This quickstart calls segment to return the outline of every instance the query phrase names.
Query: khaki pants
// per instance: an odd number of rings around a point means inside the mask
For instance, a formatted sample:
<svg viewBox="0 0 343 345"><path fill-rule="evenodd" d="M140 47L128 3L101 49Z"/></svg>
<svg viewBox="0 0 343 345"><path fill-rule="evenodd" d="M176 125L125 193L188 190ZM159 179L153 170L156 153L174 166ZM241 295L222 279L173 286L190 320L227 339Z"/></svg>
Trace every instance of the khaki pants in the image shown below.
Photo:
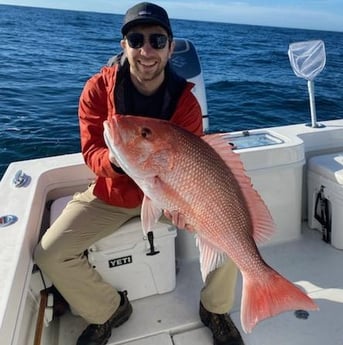
<svg viewBox="0 0 343 345"><path fill-rule="evenodd" d="M97 241L117 230L120 226L131 218L140 215L140 207L132 209L114 207L103 202L93 195L93 185L84 192L75 194L72 200L67 205L61 214L46 232L35 249L34 258L37 264L49 278L75 311L90 323L100 324L106 322L118 307L120 302L120 296L114 288L103 280L97 271L93 269L84 255L84 251ZM236 282L237 269L230 259L226 264L209 275L205 285L201 292L201 300L206 309L212 312L225 313L232 307Z"/></svg>

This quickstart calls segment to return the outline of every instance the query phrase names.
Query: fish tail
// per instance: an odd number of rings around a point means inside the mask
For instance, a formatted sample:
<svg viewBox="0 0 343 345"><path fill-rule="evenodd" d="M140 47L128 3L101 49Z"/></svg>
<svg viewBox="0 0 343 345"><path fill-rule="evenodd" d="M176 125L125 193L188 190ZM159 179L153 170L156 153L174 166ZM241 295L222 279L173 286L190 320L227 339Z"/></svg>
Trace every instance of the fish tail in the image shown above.
<svg viewBox="0 0 343 345"><path fill-rule="evenodd" d="M305 310L317 310L319 309L312 299L296 286L271 268L268 269L264 278L258 277L254 279L249 278L243 276L243 289L242 296L241 319L242 327L245 333L250 333L257 323L265 319L276 315L286 311L302 309Z"/></svg>

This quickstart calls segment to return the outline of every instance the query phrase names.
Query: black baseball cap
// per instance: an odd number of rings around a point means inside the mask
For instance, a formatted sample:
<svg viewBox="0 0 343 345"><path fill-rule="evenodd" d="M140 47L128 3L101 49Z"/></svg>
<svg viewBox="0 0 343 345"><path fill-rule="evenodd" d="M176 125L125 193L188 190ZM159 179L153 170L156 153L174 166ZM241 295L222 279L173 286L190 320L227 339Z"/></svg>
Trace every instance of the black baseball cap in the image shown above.
<svg viewBox="0 0 343 345"><path fill-rule="evenodd" d="M125 36L129 30L133 27L137 25L144 24L153 24L158 25L164 28L167 32L170 37L173 36L171 27L168 15L166 11L161 7L152 3L143 2L137 4L131 8L127 10L124 18L123 25L121 29L122 35Z"/></svg>

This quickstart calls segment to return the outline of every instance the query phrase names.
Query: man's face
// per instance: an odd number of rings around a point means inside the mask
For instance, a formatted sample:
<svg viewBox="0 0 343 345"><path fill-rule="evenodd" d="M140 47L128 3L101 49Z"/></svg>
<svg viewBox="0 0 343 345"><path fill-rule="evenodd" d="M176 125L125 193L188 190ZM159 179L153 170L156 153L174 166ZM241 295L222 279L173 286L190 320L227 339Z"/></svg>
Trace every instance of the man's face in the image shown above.
<svg viewBox="0 0 343 345"><path fill-rule="evenodd" d="M172 53L174 46L174 42L170 42L166 31L162 27L154 25L155 26L136 26L130 30L121 42L121 45L129 61L132 81L139 90L141 85L149 94L149 90L153 93L162 83L164 79L164 69Z"/></svg>

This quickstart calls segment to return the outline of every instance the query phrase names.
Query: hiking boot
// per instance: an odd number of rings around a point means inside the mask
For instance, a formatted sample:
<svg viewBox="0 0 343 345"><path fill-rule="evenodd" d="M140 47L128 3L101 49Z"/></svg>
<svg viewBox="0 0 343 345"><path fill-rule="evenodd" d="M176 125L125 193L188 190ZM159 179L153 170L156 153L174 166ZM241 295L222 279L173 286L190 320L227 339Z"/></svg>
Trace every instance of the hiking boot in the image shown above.
<svg viewBox="0 0 343 345"><path fill-rule="evenodd" d="M238 330L228 314L218 314L212 313L206 310L200 301L200 307L199 314L202 322L206 326L212 331L213 337L213 345L245 345Z"/></svg>
<svg viewBox="0 0 343 345"><path fill-rule="evenodd" d="M121 300L120 304L118 308L110 318L110 319L103 324L90 324L82 333L78 339L76 345L103 345L107 344L108 340L111 336L112 328L117 327L121 325L128 320L132 312L132 307L127 297L127 291L119 292L121 296Z"/></svg>

